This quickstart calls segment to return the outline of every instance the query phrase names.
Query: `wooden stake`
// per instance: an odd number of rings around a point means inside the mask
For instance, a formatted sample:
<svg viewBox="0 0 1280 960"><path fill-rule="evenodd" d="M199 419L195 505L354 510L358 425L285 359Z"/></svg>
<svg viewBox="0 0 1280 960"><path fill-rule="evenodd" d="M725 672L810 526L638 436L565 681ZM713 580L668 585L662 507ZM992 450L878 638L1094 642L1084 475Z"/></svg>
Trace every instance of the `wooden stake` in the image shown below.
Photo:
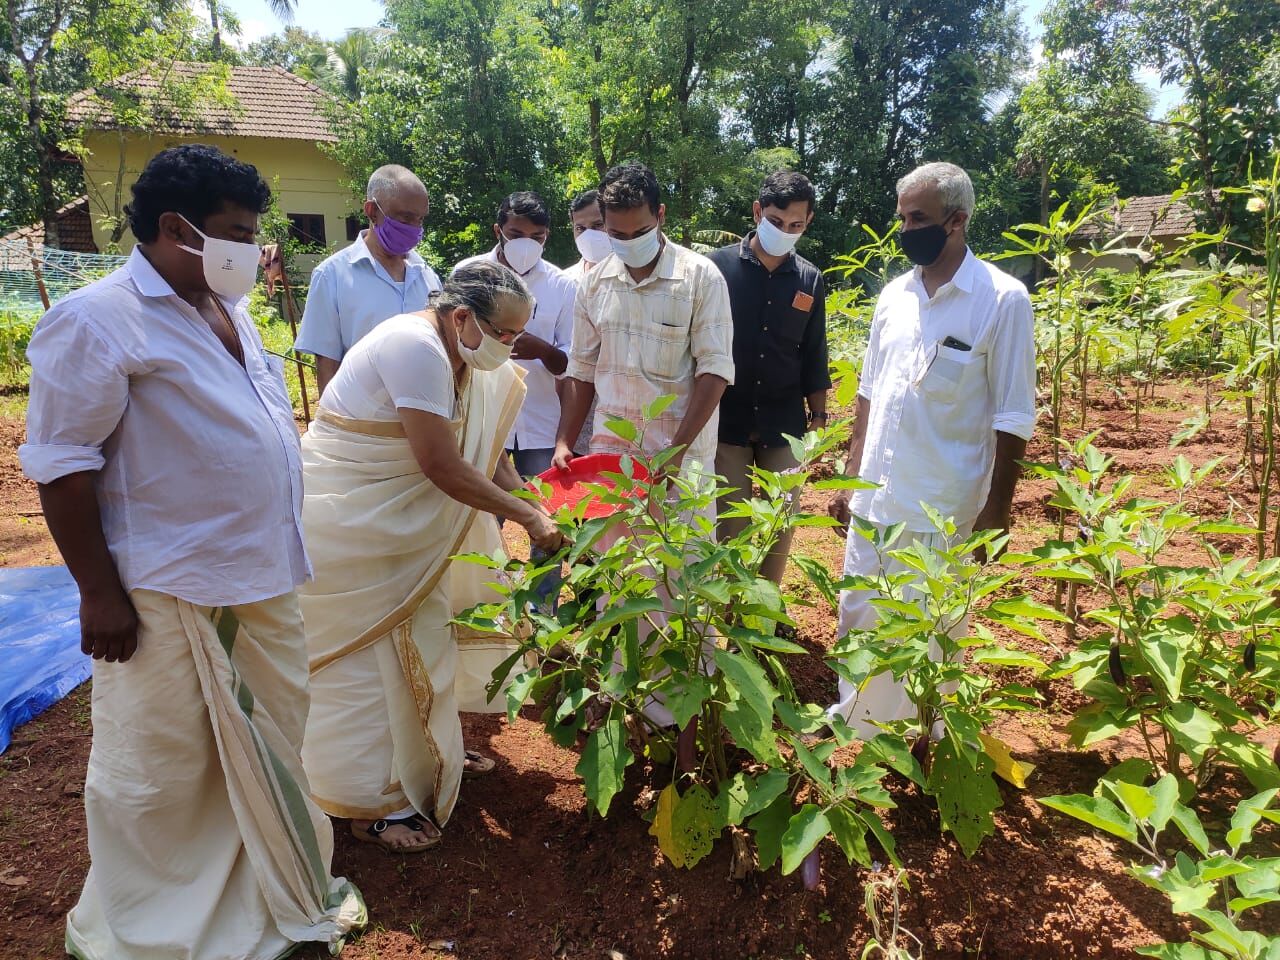
<svg viewBox="0 0 1280 960"><path fill-rule="evenodd" d="M26 240L32 265L33 273L37 288L43 307L46 311L50 309L51 304L47 289L44 282L39 262L32 239L29 235Z"/></svg>
<svg viewBox="0 0 1280 960"><path fill-rule="evenodd" d="M298 329L296 314L297 309L283 261L281 265L282 299L286 314L295 342L297 337ZM308 425L312 420L304 364L294 356L299 378L301 399L305 421Z"/></svg>

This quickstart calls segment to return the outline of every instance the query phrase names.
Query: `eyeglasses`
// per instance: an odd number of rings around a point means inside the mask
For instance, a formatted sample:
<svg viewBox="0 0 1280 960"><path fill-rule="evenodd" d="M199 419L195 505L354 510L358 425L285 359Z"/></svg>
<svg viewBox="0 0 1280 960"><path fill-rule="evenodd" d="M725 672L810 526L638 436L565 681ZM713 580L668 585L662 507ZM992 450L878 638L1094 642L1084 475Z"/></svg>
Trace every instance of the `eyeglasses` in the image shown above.
<svg viewBox="0 0 1280 960"><path fill-rule="evenodd" d="M475 314L477 320L486 327L492 336L501 342L508 343L513 343L523 334L524 330L509 330L498 327L486 318L482 317L478 314Z"/></svg>

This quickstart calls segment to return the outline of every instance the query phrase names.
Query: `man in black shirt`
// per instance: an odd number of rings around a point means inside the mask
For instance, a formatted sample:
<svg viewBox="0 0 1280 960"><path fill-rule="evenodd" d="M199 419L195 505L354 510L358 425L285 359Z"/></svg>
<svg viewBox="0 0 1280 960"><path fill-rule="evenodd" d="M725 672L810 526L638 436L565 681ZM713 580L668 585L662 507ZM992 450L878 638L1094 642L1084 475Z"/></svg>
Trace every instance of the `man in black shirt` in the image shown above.
<svg viewBox="0 0 1280 960"><path fill-rule="evenodd" d="M814 216L814 186L798 172L778 171L767 177L752 210L757 227L739 242L713 252L710 257L727 280L732 310L735 383L726 389L721 402L716 469L738 492L721 499L719 509L722 514L733 500L751 497L750 465L777 472L797 465L785 435L800 437L812 426L826 426L826 394L830 386L825 315L825 287L820 270L792 250ZM778 541L761 568L761 575L780 584L791 540L789 533ZM731 517L718 522L721 540L739 533L747 521Z"/></svg>

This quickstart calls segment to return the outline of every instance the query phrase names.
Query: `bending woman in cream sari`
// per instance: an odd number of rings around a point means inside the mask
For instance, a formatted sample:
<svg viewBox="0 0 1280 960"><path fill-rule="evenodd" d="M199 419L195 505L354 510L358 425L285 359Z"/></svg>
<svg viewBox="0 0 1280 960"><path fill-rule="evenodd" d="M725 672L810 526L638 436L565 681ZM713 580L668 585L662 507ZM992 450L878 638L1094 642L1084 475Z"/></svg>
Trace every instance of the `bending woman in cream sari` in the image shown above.
<svg viewBox="0 0 1280 960"><path fill-rule="evenodd" d="M459 552L500 549L495 513L520 521L537 545L555 550L562 538L545 513L508 493L522 484L502 449L525 393L520 371L506 360L530 316L531 298L521 279L501 265L479 262L454 272L426 311L389 318L356 344L323 394L316 420L303 439L305 495L302 523L316 578L299 593L310 655L312 699L302 754L316 803L332 816L350 818L353 835L397 852L419 852L437 843L457 799L464 766L483 773L493 762L464 751L455 690L459 651L452 620L460 593L475 594L475 584L453 582L476 577L484 568L449 562Z"/></svg>

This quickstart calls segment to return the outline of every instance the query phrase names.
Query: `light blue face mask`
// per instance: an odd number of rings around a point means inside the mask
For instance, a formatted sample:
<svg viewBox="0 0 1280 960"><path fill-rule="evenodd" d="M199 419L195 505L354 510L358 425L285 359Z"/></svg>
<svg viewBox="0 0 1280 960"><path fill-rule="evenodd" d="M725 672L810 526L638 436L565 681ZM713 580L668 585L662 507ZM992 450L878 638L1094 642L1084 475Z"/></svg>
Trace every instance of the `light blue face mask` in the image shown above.
<svg viewBox="0 0 1280 960"><path fill-rule="evenodd" d="M793 234L783 231L763 216L757 225L757 233L761 246L768 255L776 257L784 256L792 252L803 233Z"/></svg>
<svg viewBox="0 0 1280 960"><path fill-rule="evenodd" d="M629 267L636 269L642 268L653 262L658 256L661 246L661 233L660 226L656 224L653 229L637 237L627 240L610 237L610 242L614 253Z"/></svg>

